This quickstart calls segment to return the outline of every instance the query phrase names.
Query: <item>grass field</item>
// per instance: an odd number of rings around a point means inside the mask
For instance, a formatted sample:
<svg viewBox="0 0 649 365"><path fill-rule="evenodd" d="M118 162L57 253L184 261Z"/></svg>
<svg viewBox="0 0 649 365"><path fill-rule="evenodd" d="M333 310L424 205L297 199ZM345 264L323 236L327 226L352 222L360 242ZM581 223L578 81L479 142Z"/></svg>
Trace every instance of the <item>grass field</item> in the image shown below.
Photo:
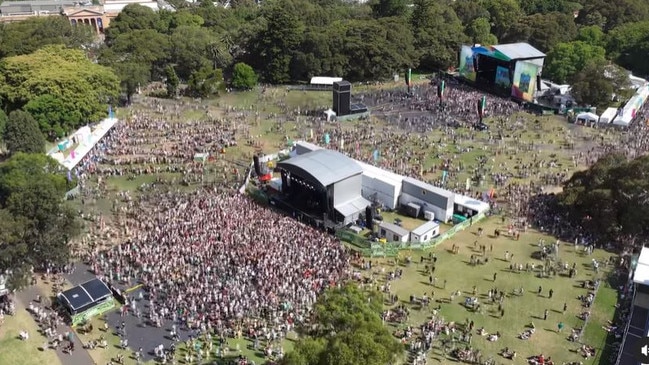
<svg viewBox="0 0 649 365"><path fill-rule="evenodd" d="M519 354L514 364L524 364L526 357L542 353L553 358L559 364L565 361L582 361L586 364L608 364L607 359L584 360L579 354L572 352L581 344L566 341L571 329L581 327L585 322L577 317L584 310L577 296L586 294L587 290L580 287L580 280L606 279L606 272L602 271L597 275L591 268L591 259L601 260L610 258L610 253L598 250L589 256L575 250L572 245L562 243L560 250L560 260L577 266L577 276L572 279L566 277L540 278L531 273L510 272L509 264L541 263L530 256L538 249L537 245L540 239L545 239L546 243L554 243L555 239L534 231L524 232L518 242L508 237L492 238L487 235L501 226L499 219L491 218L458 234L432 251L438 258L434 275L437 279L436 287L429 285L429 273L422 273L425 265L431 265L427 260L420 264L418 253L404 252L402 256L413 255L413 263L408 266L400 264L403 274L402 278L392 282L392 292L398 294L401 304L408 303L410 295L421 296L426 294L436 299L431 308L441 305L440 315L448 321L464 323L466 319L475 321L475 328L484 327L488 333L500 332L502 336L497 342L490 342L474 334L471 346L482 350L486 358L492 357L499 363L513 363L497 355L503 348L508 347ZM595 347L599 352L604 348L607 332L601 327L612 319L617 296L616 291L604 280L598 293L582 342ZM482 303L486 303L485 297L488 290L494 287L508 294L503 303L504 317L497 313L497 305L486 305L482 315L464 308L464 298L472 295L474 285ZM419 326L431 317L431 309L412 308L408 323L399 325L389 325L394 330L408 325ZM473 246L476 239L479 245L487 246L486 256L490 258L487 264L476 266L469 265L470 255L482 255ZM536 332L529 341L516 338L532 321L536 327ZM376 269L384 267L386 271L395 270L393 260L374 260ZM433 363L454 363L437 349L432 356ZM450 296L453 291L461 291L462 295L449 304ZM561 321L566 325L562 333L557 333L557 324ZM486 234L479 238L476 233L479 226L484 228ZM507 250L513 255L510 262L505 262L504 255ZM459 254L451 253L452 245L460 245ZM512 293L522 287L525 293L520 296ZM545 309L549 312L548 320L542 320ZM539 285L543 288L541 295L536 295ZM553 297L548 299L548 292L553 289ZM569 309L563 314L564 302ZM494 282L494 274L498 275ZM447 281L445 289L443 281Z"/></svg>
<svg viewBox="0 0 649 365"><path fill-rule="evenodd" d="M16 315L12 316L5 316L4 324L0 325L0 364L41 365L45 364L50 365L59 365L61 363L54 350L50 350L42 351L37 348L41 347L45 340L38 332L38 327L27 311L21 306L17 305ZM23 341L18 338L20 331L27 331L30 335L30 339Z"/></svg>

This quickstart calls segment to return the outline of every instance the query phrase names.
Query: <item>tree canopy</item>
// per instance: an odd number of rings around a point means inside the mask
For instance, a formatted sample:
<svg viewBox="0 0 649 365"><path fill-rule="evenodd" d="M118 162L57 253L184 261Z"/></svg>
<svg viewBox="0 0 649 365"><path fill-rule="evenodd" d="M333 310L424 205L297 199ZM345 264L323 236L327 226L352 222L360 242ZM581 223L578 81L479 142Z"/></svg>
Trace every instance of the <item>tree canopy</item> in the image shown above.
<svg viewBox="0 0 649 365"><path fill-rule="evenodd" d="M379 365L384 365L392 362L404 349L383 325L380 316L382 309L382 295L377 292L364 292L351 283L340 288L331 288L325 291L319 298L314 308L311 326L301 329L303 333L292 352L288 353L281 361L281 365L308 365L331 364L354 365L358 364Z"/></svg>
<svg viewBox="0 0 649 365"><path fill-rule="evenodd" d="M70 239L79 232L79 228L75 213L63 202L64 193L71 187L58 163L44 154L26 154L18 152L8 160L0 164L0 273L10 269L14 274L12 285L20 287L29 267L42 268L47 264L56 265L65 265L68 261L70 251L68 245Z"/></svg>
<svg viewBox="0 0 649 365"><path fill-rule="evenodd" d="M118 96L119 91L117 78L112 71L89 60L83 52L60 45L49 45L29 54L4 58L0 63L0 99L10 111L24 108L30 112L38 122L43 133L50 138L61 137L67 132L89 123L103 119L106 115L107 104Z"/></svg>
<svg viewBox="0 0 649 365"><path fill-rule="evenodd" d="M14 110L9 116L5 126L3 138L7 148L12 155L19 152L30 153L43 153L45 149L45 139L39 128L39 125L32 115L21 110Z"/></svg>
<svg viewBox="0 0 649 365"><path fill-rule="evenodd" d="M644 156L628 162L623 155L612 154L604 157L587 170L575 173L571 179L565 183L563 192L558 195L559 208L564 212L566 217L576 225L580 225L597 236L604 240L618 240L623 237L623 244L631 244L645 240L649 237L649 156Z"/></svg>

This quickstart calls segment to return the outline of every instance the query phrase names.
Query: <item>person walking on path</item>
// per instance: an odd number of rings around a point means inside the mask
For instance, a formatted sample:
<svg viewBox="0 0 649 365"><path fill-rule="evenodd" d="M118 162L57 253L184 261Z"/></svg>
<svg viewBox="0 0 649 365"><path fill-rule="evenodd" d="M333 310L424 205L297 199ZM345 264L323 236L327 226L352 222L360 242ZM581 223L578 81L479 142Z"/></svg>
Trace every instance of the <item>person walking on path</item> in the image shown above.
<svg viewBox="0 0 649 365"><path fill-rule="evenodd" d="M553 296L553 289L551 289L549 290L549 294L548 298L551 299Z"/></svg>
<svg viewBox="0 0 649 365"><path fill-rule="evenodd" d="M544 315L543 319L546 320L547 320L548 315L549 311L547 309L544 311Z"/></svg>

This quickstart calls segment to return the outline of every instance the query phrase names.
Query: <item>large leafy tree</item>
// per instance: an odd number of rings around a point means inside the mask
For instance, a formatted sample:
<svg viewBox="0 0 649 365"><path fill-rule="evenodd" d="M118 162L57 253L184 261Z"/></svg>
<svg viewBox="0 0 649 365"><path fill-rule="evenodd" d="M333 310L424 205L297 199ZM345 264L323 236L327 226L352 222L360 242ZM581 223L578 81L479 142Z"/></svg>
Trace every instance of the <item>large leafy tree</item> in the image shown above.
<svg viewBox="0 0 649 365"><path fill-rule="evenodd" d="M407 7L407 3L403 0L373 0L370 4L375 17L379 18L386 17L401 16L405 14Z"/></svg>
<svg viewBox="0 0 649 365"><path fill-rule="evenodd" d="M316 303L312 320L313 325L310 330L302 329L303 335L294 348L280 363L284 365L308 365L331 364L354 365L358 364L381 365L392 363L398 355L402 353L404 349L383 325L380 316L382 308L382 296L376 292L367 293L360 291L355 285L347 285L340 288L332 288L325 291Z"/></svg>
<svg viewBox="0 0 649 365"><path fill-rule="evenodd" d="M649 20L649 3L644 0L582 0L583 7L580 11L576 21L583 25L594 25L601 26L606 32L625 23L636 22L645 20Z"/></svg>
<svg viewBox="0 0 649 365"><path fill-rule="evenodd" d="M214 69L210 66L203 66L202 68L192 73L189 78L188 85L188 92L194 96L205 97L216 95L222 90L224 89L224 83L222 70L218 69Z"/></svg>
<svg viewBox="0 0 649 365"><path fill-rule="evenodd" d="M558 83L566 83L571 81L577 73L584 69L587 64L591 62L596 63L604 61L606 52L602 47L596 46L580 41L575 41L566 43L560 43L555 46L548 52L543 71L545 76L551 80Z"/></svg>
<svg viewBox="0 0 649 365"><path fill-rule="evenodd" d="M342 50L349 60L344 75L351 80L370 80L390 77L396 72L402 72L408 67L417 67L416 52L413 46L413 37L405 20L395 17L387 18L352 21L348 22L346 29L345 43Z"/></svg>
<svg viewBox="0 0 649 365"><path fill-rule="evenodd" d="M623 155L612 154L604 157L586 171L578 172L564 185L563 192L558 195L559 208L562 214L574 224L581 226L605 242L616 242L622 245L632 246L649 238L649 156L644 156L628 162Z"/></svg>
<svg viewBox="0 0 649 365"><path fill-rule="evenodd" d="M491 25L488 18L484 18L480 17L473 20L470 24L466 26L465 31L467 35L472 41L473 44L494 45L498 43L497 39L491 32Z"/></svg>
<svg viewBox="0 0 649 365"><path fill-rule="evenodd" d="M621 99L625 99L630 96L630 81L627 72L616 65L609 65L604 62L590 62L579 72L574 76L572 86L571 92L575 99L579 104L596 106L602 109L609 106L612 103L614 95ZM593 75L600 75L594 78Z"/></svg>
<svg viewBox="0 0 649 365"><path fill-rule="evenodd" d="M0 110L0 140L1 142L4 138L4 133L5 131L8 118L8 117L5 112L1 109Z"/></svg>
<svg viewBox="0 0 649 365"><path fill-rule="evenodd" d="M464 27L452 8L434 0L415 0L411 18L411 25L414 38L414 43L415 47L421 54L420 62L421 67L427 69L445 69L457 63L457 53L461 44L468 40L462 31Z"/></svg>
<svg viewBox="0 0 649 365"><path fill-rule="evenodd" d="M187 80L192 72L200 69L205 66L217 68L224 68L230 66L232 59L226 49L226 47L216 33L209 29L193 26L181 26L173 30L171 37L171 48L172 59L178 76L182 79Z"/></svg>
<svg viewBox="0 0 649 365"><path fill-rule="evenodd" d="M523 15L517 0L484 0L482 4L487 11L489 12L492 25L492 30L498 39L506 39L514 26L520 19Z"/></svg>
<svg viewBox="0 0 649 365"><path fill-rule="evenodd" d="M129 4L124 8L116 18L111 21L110 26L106 31L106 43L110 45L119 35L128 33L135 30L148 30L150 29L163 31L169 28L167 23L163 20L161 18L160 12L156 12L152 9L138 4Z"/></svg>
<svg viewBox="0 0 649 365"><path fill-rule="evenodd" d="M9 110L20 109L33 100L38 100L30 105L30 110L44 112L42 105L59 109L55 111L47 111L49 117L58 116L58 119L46 121L41 127L44 134L50 137L52 132L57 136L62 136L63 130L68 131L90 122L100 120L105 117L106 109L109 102L119 95L119 80L111 70L90 61L82 51L68 48L60 45L51 45L30 54L5 58L0 63L0 96ZM44 95L51 95L58 99L56 103ZM33 115L39 121L39 115Z"/></svg>
<svg viewBox="0 0 649 365"><path fill-rule="evenodd" d="M304 26L301 20L300 12L290 0L274 0L265 3L263 11L266 27L258 36L257 42L257 54L259 55L257 62L260 69L265 70L264 77L269 82L279 84L289 82L291 79L290 67L292 58L301 42L303 38Z"/></svg>
<svg viewBox="0 0 649 365"><path fill-rule="evenodd" d="M525 41L529 43L542 51L547 52L559 43L573 41L577 34L577 28L572 14L566 14L555 12L544 14L535 14L521 18L519 22L513 26L505 42L518 42Z"/></svg>
<svg viewBox="0 0 649 365"><path fill-rule="evenodd" d="M607 49L610 57L616 61L622 66L627 68L640 75L649 75L649 62L647 62L647 56L649 53L649 21L624 24L610 31L608 35Z"/></svg>
<svg viewBox="0 0 649 365"><path fill-rule="evenodd" d="M80 231L73 210L66 206L62 198L69 186L64 174L60 173L60 165L44 154L30 154L18 153L0 165L0 271L12 270L16 276L26 275L30 266L41 268L48 264L61 265L68 263L70 253L68 243ZM11 280L17 284L24 283L24 280Z"/></svg>
<svg viewBox="0 0 649 365"><path fill-rule="evenodd" d="M20 152L29 153L43 153L45 149L45 139L39 128L38 122L27 112L20 110L16 110L10 113L4 132L4 141L8 150L13 154Z"/></svg>
<svg viewBox="0 0 649 365"><path fill-rule="evenodd" d="M232 86L236 89L243 90L247 90L251 89L256 86L257 82L257 76L254 70L248 65L244 63L237 63L234 67L232 77Z"/></svg>
<svg viewBox="0 0 649 365"><path fill-rule="evenodd" d="M46 45L60 44L74 48L79 48L90 45L93 41L94 35L94 30L89 27L79 26L73 27L66 17L53 17L32 17L20 22L0 24L0 58L31 53Z"/></svg>

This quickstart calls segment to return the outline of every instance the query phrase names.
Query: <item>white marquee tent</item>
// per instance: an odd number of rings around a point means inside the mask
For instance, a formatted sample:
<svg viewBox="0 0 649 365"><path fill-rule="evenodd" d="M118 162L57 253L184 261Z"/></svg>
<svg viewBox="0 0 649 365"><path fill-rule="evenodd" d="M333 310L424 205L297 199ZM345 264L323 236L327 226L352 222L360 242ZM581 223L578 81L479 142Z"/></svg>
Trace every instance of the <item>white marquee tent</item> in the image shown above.
<svg viewBox="0 0 649 365"><path fill-rule="evenodd" d="M615 117L617 116L618 110L617 108L607 108L602 114L599 118L599 122L603 124L607 124L612 122Z"/></svg>
<svg viewBox="0 0 649 365"><path fill-rule="evenodd" d="M577 115L577 121L592 122L596 122L599 120L599 116L596 115L596 114L588 112L584 113L582 113Z"/></svg>

